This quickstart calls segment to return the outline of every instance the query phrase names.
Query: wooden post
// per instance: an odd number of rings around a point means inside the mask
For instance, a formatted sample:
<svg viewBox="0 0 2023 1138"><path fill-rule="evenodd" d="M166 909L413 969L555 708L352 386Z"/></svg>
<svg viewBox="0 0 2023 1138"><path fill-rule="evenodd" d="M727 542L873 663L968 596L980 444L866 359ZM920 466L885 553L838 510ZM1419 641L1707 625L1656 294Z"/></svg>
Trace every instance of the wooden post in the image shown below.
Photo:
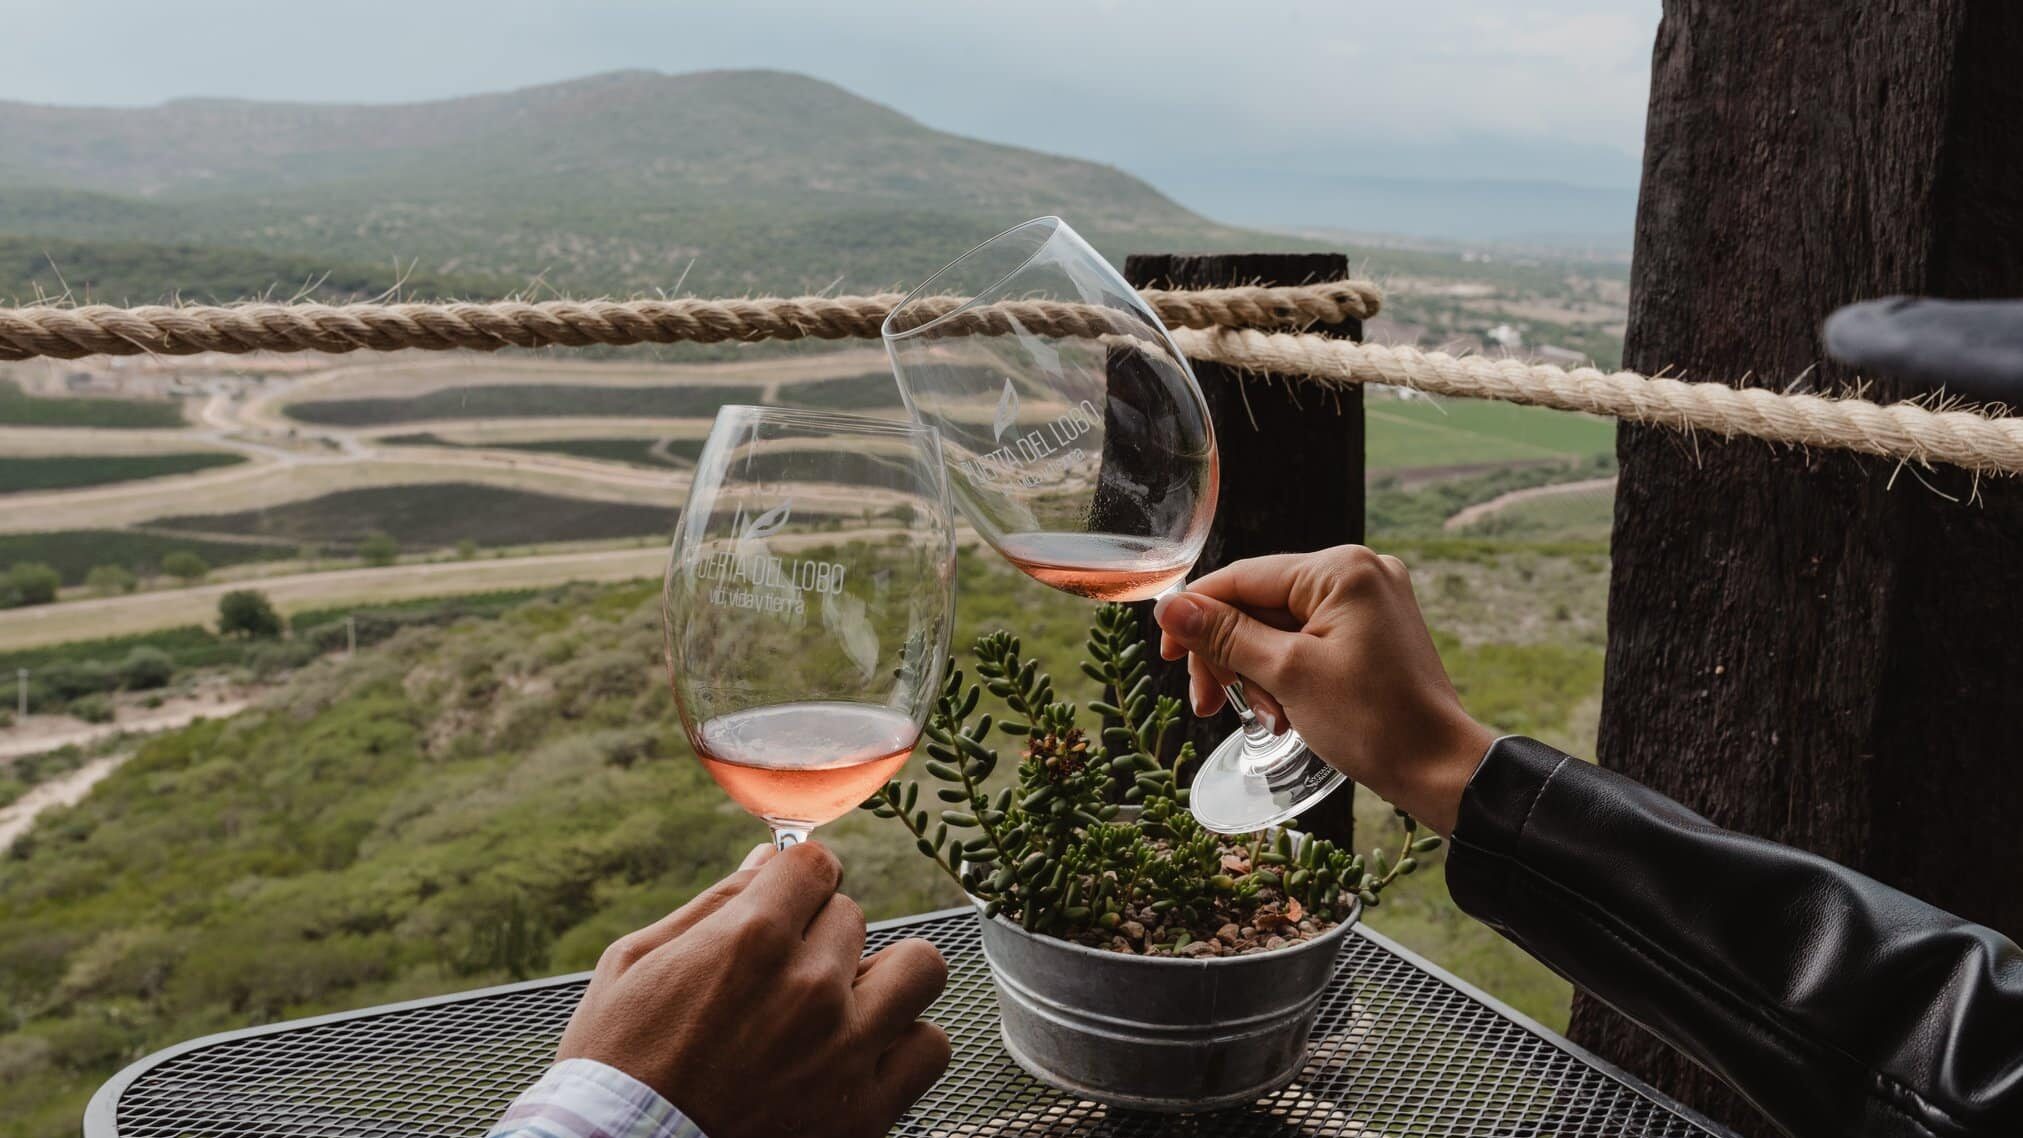
<svg viewBox="0 0 2023 1138"><path fill-rule="evenodd" d="M2023 609L2023 483L1895 467L1884 461L1622 427L1599 760L1736 829L1810 849L2012 936L2022 935L2023 783L2015 726L2023 717ZM1833 0L1666 0L1655 52L1626 356L1634 370L1825 390L1857 378L1823 360L1817 328L1834 307L1899 292L1958 297L2023 295L2023 96L2012 67L2023 41L2023 8L2009 0L1927 0L1850 5ZM1707 1075L1595 1001L1577 998L1570 1032L1577 1041L1748 1134L1772 1134L1769 1124ZM1870 390L1886 400L1906 393L1884 381ZM1734 904L1749 905L1748 882L1735 882Z"/></svg>
<svg viewBox="0 0 2023 1138"><path fill-rule="evenodd" d="M1194 577L1244 558L1274 553L1314 550L1362 540L1364 517L1364 430L1360 388L1329 393L1280 377L1244 377L1217 364L1193 363L1212 416L1220 454L1220 499L1214 523ZM1124 274L1134 287L1205 288L1257 283L1282 287L1347 277L1347 258L1341 254L1249 254L1245 255L1134 255L1127 258ZM1314 832L1347 843L1353 838L1353 792L1345 786L1306 815L1302 824ZM1203 753L1238 728L1235 716L1227 711L1207 721L1188 720L1188 736ZM1158 662L1152 651L1157 690L1186 699L1186 668ZM1361 321L1353 320L1313 330L1349 339L1361 339ZM1149 603L1139 606L1141 625L1153 631Z"/></svg>

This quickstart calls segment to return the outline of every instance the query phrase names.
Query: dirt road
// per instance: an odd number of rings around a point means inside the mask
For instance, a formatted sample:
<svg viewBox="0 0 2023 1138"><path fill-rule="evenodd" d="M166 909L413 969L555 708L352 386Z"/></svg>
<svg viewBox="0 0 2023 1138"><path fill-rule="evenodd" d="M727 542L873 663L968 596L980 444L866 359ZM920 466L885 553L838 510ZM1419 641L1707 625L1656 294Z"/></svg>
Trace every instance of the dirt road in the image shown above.
<svg viewBox="0 0 2023 1138"><path fill-rule="evenodd" d="M432 563L278 576L0 611L0 651L68 641L126 635L189 624L208 624L215 616L219 596L232 589L254 587L265 593L283 611L355 603L373 603L430 596L552 586L574 581L610 581L658 577L664 569L666 553L658 547L566 553L519 558Z"/></svg>
<svg viewBox="0 0 2023 1138"><path fill-rule="evenodd" d="M37 754L73 745L86 746L123 733L152 733L180 728L202 718L225 718L242 710L250 703L246 697L179 700L157 709L140 709L111 723L80 726L75 720L59 716L35 716L11 728L0 730L0 764L24 755Z"/></svg>
<svg viewBox="0 0 2023 1138"><path fill-rule="evenodd" d="M1553 484L1511 491L1484 502L1469 506L1449 517L1442 523L1445 531L1457 531L1484 520L1509 507L1522 502L1561 495L1613 490L1617 478L1610 477Z"/></svg>

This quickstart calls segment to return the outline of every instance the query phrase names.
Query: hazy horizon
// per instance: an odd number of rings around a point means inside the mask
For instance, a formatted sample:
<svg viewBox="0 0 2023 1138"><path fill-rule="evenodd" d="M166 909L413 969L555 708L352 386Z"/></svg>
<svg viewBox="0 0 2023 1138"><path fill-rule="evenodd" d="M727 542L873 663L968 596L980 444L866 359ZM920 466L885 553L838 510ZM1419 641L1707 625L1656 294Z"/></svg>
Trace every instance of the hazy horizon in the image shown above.
<svg viewBox="0 0 2023 1138"><path fill-rule="evenodd" d="M1031 0L1018 20L977 4L870 0L844 10L792 0L765 0L736 6L596 0L563 8L520 0L395 5L377 0L348 5L345 17L225 0L201 0L169 10L123 0L90 8L35 2L10 17L12 61L0 79L0 99L71 106L133 107L202 96L346 104L418 102L513 89L636 67L670 73L764 67L810 74L887 105L942 131L1115 165L1219 221L1271 227L1324 227L1470 240L1613 236L1625 244L1638 176L1656 0L1548 0L1516 13L1490 0L1442 0L1402 12L1376 4L1299 0L1264 17L1237 18L1197 0ZM1565 194L1447 192L1446 182L1563 184ZM99 67L77 69L70 46L88 38Z"/></svg>

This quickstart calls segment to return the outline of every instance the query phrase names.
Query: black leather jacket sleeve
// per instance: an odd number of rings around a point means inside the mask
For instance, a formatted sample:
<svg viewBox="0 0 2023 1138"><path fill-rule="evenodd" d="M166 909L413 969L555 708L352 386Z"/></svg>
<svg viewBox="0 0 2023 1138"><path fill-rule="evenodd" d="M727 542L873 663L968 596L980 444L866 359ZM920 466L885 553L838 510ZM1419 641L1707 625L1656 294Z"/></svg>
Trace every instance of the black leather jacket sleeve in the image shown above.
<svg viewBox="0 0 2023 1138"><path fill-rule="evenodd" d="M1953 1135L2023 1137L2023 951L2007 939L1818 856L1723 830L1646 787L1527 739L1509 736L1492 745L1463 796L1446 872L1458 904L1585 990L1670 1042L1730 1084L1796 1138ZM2016 875L2017 866L1983 869Z"/></svg>

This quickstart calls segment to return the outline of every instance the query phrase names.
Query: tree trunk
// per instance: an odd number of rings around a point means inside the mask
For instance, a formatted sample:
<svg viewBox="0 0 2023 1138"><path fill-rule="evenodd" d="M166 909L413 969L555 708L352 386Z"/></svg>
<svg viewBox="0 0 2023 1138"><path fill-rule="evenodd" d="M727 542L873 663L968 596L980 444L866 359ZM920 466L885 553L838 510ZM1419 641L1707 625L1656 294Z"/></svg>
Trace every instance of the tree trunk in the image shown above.
<svg viewBox="0 0 2023 1138"><path fill-rule="evenodd" d="M1210 535L1192 576L1199 576L1234 561L1266 554L1321 549L1362 540L1364 512L1364 430L1360 389L1329 393L1282 377L1244 378L1231 369L1199 361L1192 363L1214 422L1220 458L1220 500ZM1250 254L1246 255L1132 255L1126 261L1124 275L1134 287L1203 288L1256 284L1282 286L1345 278L1349 269L1342 254ZM1353 788L1344 786L1303 817L1307 829L1347 844L1353 837ZM1187 737L1202 755L1238 728L1235 716L1227 710L1209 720L1186 719ZM1157 661L1156 634L1150 636L1156 690L1186 700L1186 667ZM1353 320L1312 330L1353 340L1361 337L1361 321ZM1149 603L1137 606L1142 626L1154 633Z"/></svg>
<svg viewBox="0 0 2023 1138"><path fill-rule="evenodd" d="M1599 760L1734 829L1810 849L2012 936L2022 934L2023 782L2013 725L2023 714L2023 485L1860 458L1622 427ZM1655 52L1626 356L1631 369L1832 390L1857 378L1822 358L1819 322L1842 303L1899 293L1970 297L2023 294L2023 93L2012 67L2023 40L2023 7L2010 0L1758 0L1666 0ZM1773 1134L1768 1122L1702 1071L1596 1001L1578 996L1570 1029L1574 1039L1748 1134ZM1911 393L1881 381L1870 392L1887 400Z"/></svg>

